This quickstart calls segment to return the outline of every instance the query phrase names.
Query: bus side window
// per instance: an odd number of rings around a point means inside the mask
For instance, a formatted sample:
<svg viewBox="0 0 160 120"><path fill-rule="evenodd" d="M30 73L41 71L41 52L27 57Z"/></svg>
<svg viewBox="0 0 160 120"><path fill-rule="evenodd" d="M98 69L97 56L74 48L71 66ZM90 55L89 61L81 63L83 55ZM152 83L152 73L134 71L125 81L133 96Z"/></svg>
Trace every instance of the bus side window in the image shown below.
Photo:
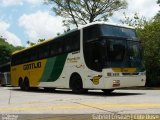
<svg viewBox="0 0 160 120"><path fill-rule="evenodd" d="M49 57L49 47L51 47L47 44L44 48L44 58Z"/></svg>
<svg viewBox="0 0 160 120"><path fill-rule="evenodd" d="M65 54L66 52L70 52L71 50L72 43L71 42L71 38L72 37L68 36L67 37L66 36L64 40L65 46L64 44L65 48L64 52L65 50Z"/></svg>
<svg viewBox="0 0 160 120"><path fill-rule="evenodd" d="M49 57L49 46L47 45L43 46L40 46L39 51L39 58L42 59L48 57Z"/></svg>
<svg viewBox="0 0 160 120"><path fill-rule="evenodd" d="M51 57L55 56L58 52L57 53L58 50L57 41L55 40L51 42L49 46L49 53Z"/></svg>
<svg viewBox="0 0 160 120"><path fill-rule="evenodd" d="M57 54L61 54L63 52L63 48L62 43L60 40L58 40L57 45L58 46L57 49L58 47L57 51L58 49Z"/></svg>
<svg viewBox="0 0 160 120"><path fill-rule="evenodd" d="M31 55L30 53L29 55L29 51L27 52L28 51L24 52L21 54L21 59L20 63L22 63L30 61Z"/></svg>
<svg viewBox="0 0 160 120"><path fill-rule="evenodd" d="M30 61L37 60L38 58L38 52L36 48L34 49L32 49L29 51L29 55Z"/></svg>
<svg viewBox="0 0 160 120"><path fill-rule="evenodd" d="M39 52L39 59L43 59L44 57L44 51L42 46L40 46L39 49L38 54Z"/></svg>
<svg viewBox="0 0 160 120"><path fill-rule="evenodd" d="M17 54L15 59L16 59L15 63L16 65L19 64L19 54Z"/></svg>
<svg viewBox="0 0 160 120"><path fill-rule="evenodd" d="M79 31L75 33L74 33L71 40L72 47L72 51L75 51L80 49L80 32Z"/></svg>
<svg viewBox="0 0 160 120"><path fill-rule="evenodd" d="M50 45L50 56L54 56L56 53L56 48L55 44L56 43Z"/></svg>
<svg viewBox="0 0 160 120"><path fill-rule="evenodd" d="M90 69L98 71L102 71L102 63L103 65L102 61L102 57L100 53L101 47L99 44L100 43L94 42L88 42L90 43L85 43L85 54L86 56L85 57L86 63Z"/></svg>

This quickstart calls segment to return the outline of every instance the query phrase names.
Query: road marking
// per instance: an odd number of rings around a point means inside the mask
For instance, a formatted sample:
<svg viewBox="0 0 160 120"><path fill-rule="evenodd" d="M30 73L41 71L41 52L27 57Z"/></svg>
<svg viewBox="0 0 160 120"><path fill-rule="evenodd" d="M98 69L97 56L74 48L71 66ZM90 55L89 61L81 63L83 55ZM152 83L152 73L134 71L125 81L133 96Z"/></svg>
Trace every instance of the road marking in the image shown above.
<svg viewBox="0 0 160 120"><path fill-rule="evenodd" d="M83 108L90 109L94 109L91 107L104 108L109 108L124 107L130 107L128 108L134 107L138 107L136 108L143 107L153 107L157 108L157 107L159 108L160 107L160 103L154 104L149 103L139 104L118 104L112 103L114 104L86 104L86 107L84 103L84 105L68 105L52 106L54 105L46 106L38 106L22 107L11 107L13 108L9 107L10 108L4 107L5 108L0 108L0 111L23 111L38 110L49 110L64 109L85 109Z"/></svg>

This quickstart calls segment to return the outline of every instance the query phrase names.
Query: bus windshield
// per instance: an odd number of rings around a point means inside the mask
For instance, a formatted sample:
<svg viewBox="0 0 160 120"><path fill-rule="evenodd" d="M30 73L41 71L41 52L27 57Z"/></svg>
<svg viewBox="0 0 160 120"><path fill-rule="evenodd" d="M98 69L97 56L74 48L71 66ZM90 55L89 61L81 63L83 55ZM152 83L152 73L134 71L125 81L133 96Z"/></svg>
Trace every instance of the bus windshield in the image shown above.
<svg viewBox="0 0 160 120"><path fill-rule="evenodd" d="M102 71L103 68L137 68L138 71L143 71L144 69L143 61L142 50L141 46L134 29L120 27L116 26L106 25L95 25L84 29L84 48L83 46L84 52L84 57L86 64L90 69L98 71Z"/></svg>
<svg viewBox="0 0 160 120"><path fill-rule="evenodd" d="M133 40L137 40L137 36L135 30L130 28L120 27L108 25L102 25L101 24L100 29L102 36L110 36L114 37L117 36L115 37L129 38Z"/></svg>
<svg viewBox="0 0 160 120"><path fill-rule="evenodd" d="M105 40L106 46L105 53L106 59L105 66L108 67L114 68L117 67L126 67L141 68L143 67L142 58L142 52L141 47L139 42L134 41L130 41L119 39L104 39L102 42Z"/></svg>

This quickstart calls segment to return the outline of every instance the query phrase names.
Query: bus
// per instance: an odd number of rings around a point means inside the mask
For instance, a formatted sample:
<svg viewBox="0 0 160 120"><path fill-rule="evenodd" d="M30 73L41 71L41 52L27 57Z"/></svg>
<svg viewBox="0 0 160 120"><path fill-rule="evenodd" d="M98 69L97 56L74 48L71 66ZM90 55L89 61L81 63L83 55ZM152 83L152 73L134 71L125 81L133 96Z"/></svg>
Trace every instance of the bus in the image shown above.
<svg viewBox="0 0 160 120"><path fill-rule="evenodd" d="M82 27L68 32L55 38L25 49L12 54L11 67L11 84L14 86L19 86L23 90L28 90L33 87L49 89L55 89L59 88L66 89L70 89L76 93L83 93L89 90L101 90L105 93L110 93L117 88L121 88L137 86L144 86L146 81L146 73L143 60L143 50L134 28L118 25L102 23L92 23Z"/></svg>

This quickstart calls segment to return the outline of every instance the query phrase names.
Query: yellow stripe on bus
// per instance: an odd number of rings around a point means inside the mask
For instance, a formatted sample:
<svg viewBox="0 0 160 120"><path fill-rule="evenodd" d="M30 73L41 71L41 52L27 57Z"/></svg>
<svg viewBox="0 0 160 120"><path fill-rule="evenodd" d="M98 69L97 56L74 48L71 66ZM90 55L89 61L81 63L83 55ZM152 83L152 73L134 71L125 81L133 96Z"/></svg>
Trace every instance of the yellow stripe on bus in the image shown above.
<svg viewBox="0 0 160 120"><path fill-rule="evenodd" d="M113 68L111 69L115 72L119 72L132 73L136 72L136 68Z"/></svg>
<svg viewBox="0 0 160 120"><path fill-rule="evenodd" d="M12 66L11 69L12 74L11 75L11 84L14 86L18 86L18 81L20 77L23 79L26 77L29 79L30 83L30 87L34 86L34 87L39 85L39 81L41 78L43 74L43 70L44 71L47 60L48 59L42 59L44 60L40 60L27 63L15 66ZM39 67L35 66L38 64L36 63L40 63ZM30 65L29 67L27 66ZM32 65L34 66L31 66Z"/></svg>

